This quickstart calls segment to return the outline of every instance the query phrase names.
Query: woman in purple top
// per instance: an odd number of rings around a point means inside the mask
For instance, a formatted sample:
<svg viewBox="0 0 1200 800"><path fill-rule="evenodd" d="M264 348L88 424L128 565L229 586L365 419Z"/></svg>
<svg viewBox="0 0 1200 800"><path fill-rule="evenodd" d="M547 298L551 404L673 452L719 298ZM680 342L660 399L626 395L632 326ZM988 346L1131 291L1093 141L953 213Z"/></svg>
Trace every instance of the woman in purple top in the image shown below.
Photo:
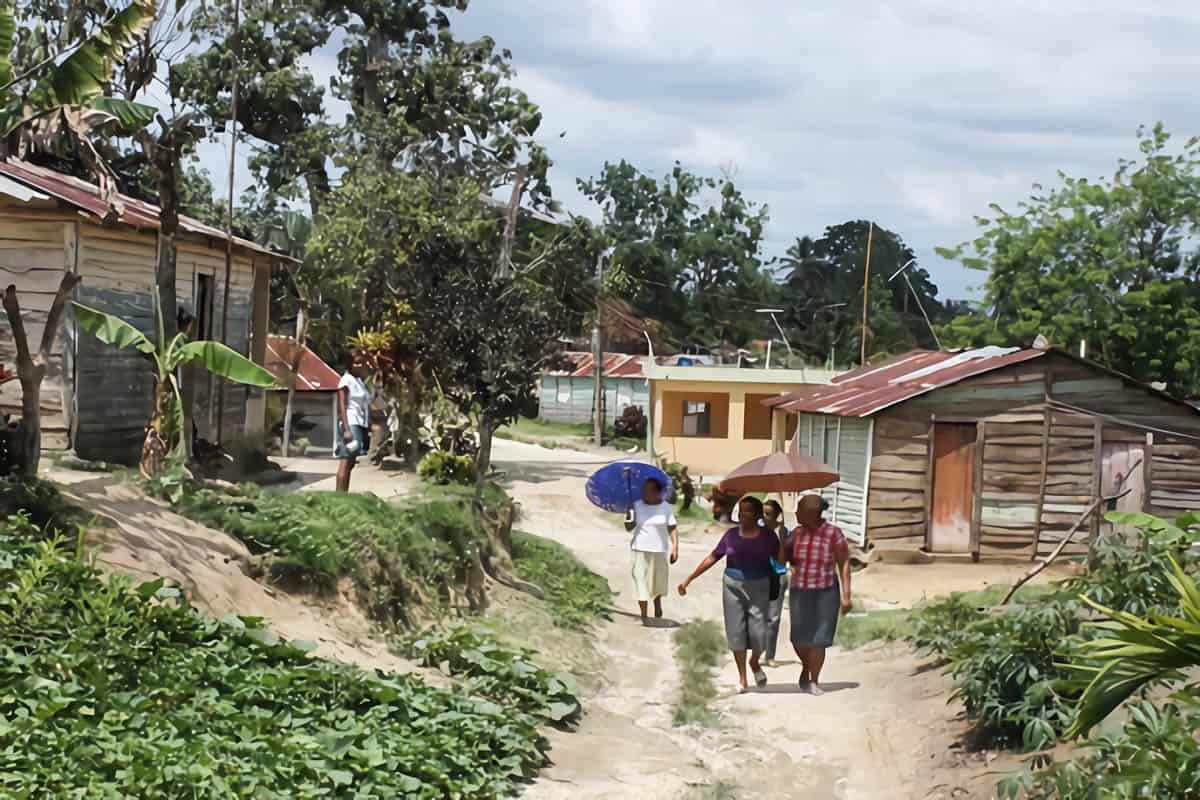
<svg viewBox="0 0 1200 800"><path fill-rule="evenodd" d="M679 595L686 595L689 584L724 557L726 562L723 580L723 610L727 643L733 653L739 675L739 693L748 691L747 666L747 650L751 651L748 664L758 687L766 686L767 678L758 661L767 644L771 578L774 574L773 556L778 553L779 539L775 532L765 527L763 520L763 504L758 498L747 496L738 501L739 524L725 533L715 548L678 587Z"/></svg>

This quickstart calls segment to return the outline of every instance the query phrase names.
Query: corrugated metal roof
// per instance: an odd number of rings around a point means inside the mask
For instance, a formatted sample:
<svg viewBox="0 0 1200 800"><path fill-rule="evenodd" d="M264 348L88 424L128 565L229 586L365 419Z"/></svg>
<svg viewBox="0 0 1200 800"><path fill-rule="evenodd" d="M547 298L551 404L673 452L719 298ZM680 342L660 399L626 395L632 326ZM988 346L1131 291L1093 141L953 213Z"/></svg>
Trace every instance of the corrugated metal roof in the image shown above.
<svg viewBox="0 0 1200 800"><path fill-rule="evenodd" d="M642 362L646 356L611 353L605 353L603 359L603 377L627 377L632 378L643 377ZM561 354L566 364L566 369L550 371L546 374L561 376L580 377L590 377L594 375L594 360L591 352L581 351L569 351Z"/></svg>
<svg viewBox="0 0 1200 800"><path fill-rule="evenodd" d="M79 179L16 159L0 160L0 174L26 187L41 191L101 219L108 215L111 206L100 198L99 187ZM123 208L118 221L136 228L159 229L159 207L123 194L117 195ZM184 232L214 238L224 242L226 238L224 231L181 214L179 218L180 229ZM234 237L233 242L239 247L283 260L293 259L248 240ZM0 191L28 203L29 197L22 197L22 193L5 191L5 185L0 183Z"/></svg>
<svg viewBox="0 0 1200 800"><path fill-rule="evenodd" d="M802 389L769 401L767 405L791 412L821 413L846 417L866 417L934 389L952 384L967 378L1045 355L1048 350L993 347L954 352L918 350L894 357L879 364L859 369L834 378L832 384Z"/></svg>
<svg viewBox="0 0 1200 800"><path fill-rule="evenodd" d="M329 392L336 390L341 376L305 344L301 358L295 384L296 391L306 391ZM295 340L290 336L269 335L266 342L265 367L275 377L278 384L286 389L291 356L294 352Z"/></svg>

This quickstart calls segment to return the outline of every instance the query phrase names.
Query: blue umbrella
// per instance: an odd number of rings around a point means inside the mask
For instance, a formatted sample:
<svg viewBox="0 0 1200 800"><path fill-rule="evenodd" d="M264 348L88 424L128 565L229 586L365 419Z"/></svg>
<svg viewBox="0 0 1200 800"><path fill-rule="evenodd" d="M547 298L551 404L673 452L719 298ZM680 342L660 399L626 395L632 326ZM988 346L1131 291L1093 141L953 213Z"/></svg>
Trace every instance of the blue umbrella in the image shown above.
<svg viewBox="0 0 1200 800"><path fill-rule="evenodd" d="M671 478L663 471L652 465L641 462L624 461L611 463L596 471L588 480L586 487L587 498L595 505L608 512L624 513L634 501L641 498L643 484L649 478L657 478L663 484L663 498L671 497L673 489Z"/></svg>

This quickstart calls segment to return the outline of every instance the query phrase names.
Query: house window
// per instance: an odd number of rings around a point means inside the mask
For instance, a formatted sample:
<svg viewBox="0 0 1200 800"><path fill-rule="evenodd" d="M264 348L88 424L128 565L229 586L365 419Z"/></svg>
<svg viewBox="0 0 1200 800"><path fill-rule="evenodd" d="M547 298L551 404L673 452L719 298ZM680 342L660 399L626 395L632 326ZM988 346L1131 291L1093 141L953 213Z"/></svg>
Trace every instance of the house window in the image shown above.
<svg viewBox="0 0 1200 800"><path fill-rule="evenodd" d="M633 405L633 401L631 389L628 385L621 384L617 388L617 407L614 412L619 415L623 413L625 408Z"/></svg>
<svg viewBox="0 0 1200 800"><path fill-rule="evenodd" d="M701 436L709 436L711 429L711 407L709 403L704 401L684 401L682 428L682 435L694 437Z"/></svg>
<svg viewBox="0 0 1200 800"><path fill-rule="evenodd" d="M763 403L779 395L772 394L746 394L744 402L743 423L744 439L767 440L771 438L772 432L772 410Z"/></svg>
<svg viewBox="0 0 1200 800"><path fill-rule="evenodd" d="M563 379L561 378L556 380L556 399L559 404L570 404L572 396L572 388L570 379Z"/></svg>

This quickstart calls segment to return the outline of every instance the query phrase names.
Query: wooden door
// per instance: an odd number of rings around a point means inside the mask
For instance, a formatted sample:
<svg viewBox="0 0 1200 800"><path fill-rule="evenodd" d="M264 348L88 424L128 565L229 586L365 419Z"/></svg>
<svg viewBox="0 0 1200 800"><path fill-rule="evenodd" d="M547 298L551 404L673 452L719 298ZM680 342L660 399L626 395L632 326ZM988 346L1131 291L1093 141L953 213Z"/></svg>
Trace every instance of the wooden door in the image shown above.
<svg viewBox="0 0 1200 800"><path fill-rule="evenodd" d="M970 551L970 535L974 504L974 470L976 439L976 426L971 424L934 423L934 443L933 497L929 536L930 551L946 553L965 553Z"/></svg>
<svg viewBox="0 0 1200 800"><path fill-rule="evenodd" d="M1127 494L1110 504L1104 511L1138 512L1144 510L1145 496L1145 462L1145 446L1139 443L1118 442L1104 444L1102 450L1101 491L1105 497L1129 490ZM1106 535L1114 532L1124 535L1131 535L1132 531L1120 526L1114 526L1106 521L1101 521L1101 532Z"/></svg>

